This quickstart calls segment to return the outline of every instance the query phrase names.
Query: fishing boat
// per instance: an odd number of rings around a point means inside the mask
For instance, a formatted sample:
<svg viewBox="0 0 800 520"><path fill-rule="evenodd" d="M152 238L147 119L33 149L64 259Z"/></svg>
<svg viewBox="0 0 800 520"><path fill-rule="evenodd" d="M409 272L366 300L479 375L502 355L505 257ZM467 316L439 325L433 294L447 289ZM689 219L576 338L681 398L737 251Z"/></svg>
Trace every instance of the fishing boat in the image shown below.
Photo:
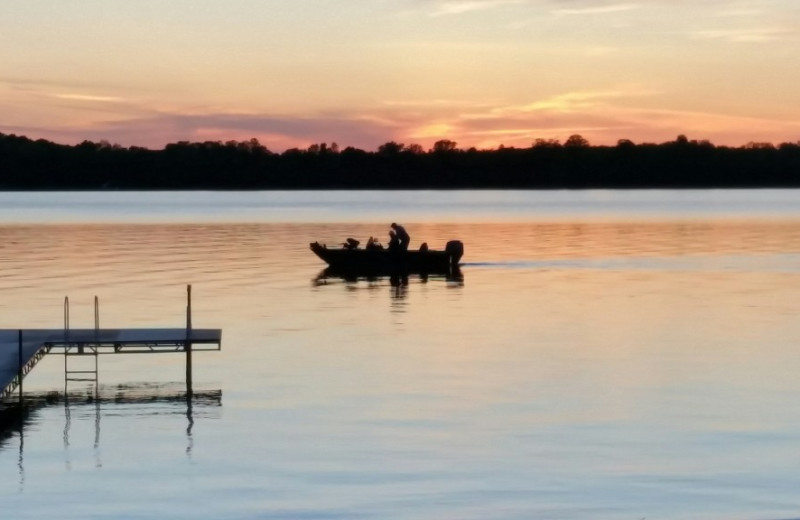
<svg viewBox="0 0 800 520"><path fill-rule="evenodd" d="M310 248L319 258L326 262L332 272L345 273L367 276L414 274L448 274L457 270L464 251L463 242L456 240L448 241L443 251L430 249L424 244L417 250L402 251L378 247L360 248L357 240L350 238L340 247L329 248L325 245L318 242L311 243Z"/></svg>

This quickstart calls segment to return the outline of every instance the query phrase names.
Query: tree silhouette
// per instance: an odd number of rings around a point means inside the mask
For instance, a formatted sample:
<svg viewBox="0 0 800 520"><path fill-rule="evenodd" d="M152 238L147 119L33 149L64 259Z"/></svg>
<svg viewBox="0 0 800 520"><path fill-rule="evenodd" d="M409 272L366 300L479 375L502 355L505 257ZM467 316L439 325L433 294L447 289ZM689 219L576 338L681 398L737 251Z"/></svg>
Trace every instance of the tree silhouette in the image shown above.
<svg viewBox="0 0 800 520"><path fill-rule="evenodd" d="M241 141L175 142L158 151L135 146L128 148L106 141L84 141L74 147L0 133L0 189L314 189L515 188L538 189L567 188L617 188L800 187L800 141L778 144L751 141L740 147L716 146L706 140L691 140L683 135L662 144L637 144L622 138L613 146L591 146L580 134L571 135L563 145L555 139L536 139L529 148L503 147L493 150L459 150L455 141L439 139L427 153L418 145L388 141L372 152L349 146L340 151L337 144L316 143L304 149L293 148L276 155L256 139Z"/></svg>
<svg viewBox="0 0 800 520"><path fill-rule="evenodd" d="M443 139L435 142L432 151L435 153L443 153L452 152L456 150L457 143L451 140Z"/></svg>
<svg viewBox="0 0 800 520"><path fill-rule="evenodd" d="M578 134L572 134L567 140L564 144L565 147L570 148L589 148L589 142L585 138Z"/></svg>
<svg viewBox="0 0 800 520"><path fill-rule="evenodd" d="M379 145L378 150L379 155L395 155L400 153L403 149L403 144L392 141Z"/></svg>

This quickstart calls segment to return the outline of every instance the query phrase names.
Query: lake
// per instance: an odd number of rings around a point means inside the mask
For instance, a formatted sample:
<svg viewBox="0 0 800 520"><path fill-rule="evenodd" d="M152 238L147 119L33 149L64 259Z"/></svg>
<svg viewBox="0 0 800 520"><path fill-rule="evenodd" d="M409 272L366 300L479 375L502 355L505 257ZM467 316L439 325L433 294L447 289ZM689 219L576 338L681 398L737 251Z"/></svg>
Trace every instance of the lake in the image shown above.
<svg viewBox="0 0 800 520"><path fill-rule="evenodd" d="M194 354L194 401L186 403L183 354L100 356L98 394L89 382L64 382L64 356L47 355L24 381L33 406L23 425L0 432L0 507L5 519L204 519L780 519L800 517L800 190L666 191L632 191L0 193L0 328L62 328L65 296L69 298L71 327L92 328L97 295L101 327L184 327L187 284L192 285L194 327L223 329L223 350ZM386 237L392 220L406 224L414 247L424 241L437 250L454 237L464 242L463 280L410 277L408 285L395 287L387 279L350 281L319 276L324 266L307 248L315 240L335 246L346 238Z"/></svg>

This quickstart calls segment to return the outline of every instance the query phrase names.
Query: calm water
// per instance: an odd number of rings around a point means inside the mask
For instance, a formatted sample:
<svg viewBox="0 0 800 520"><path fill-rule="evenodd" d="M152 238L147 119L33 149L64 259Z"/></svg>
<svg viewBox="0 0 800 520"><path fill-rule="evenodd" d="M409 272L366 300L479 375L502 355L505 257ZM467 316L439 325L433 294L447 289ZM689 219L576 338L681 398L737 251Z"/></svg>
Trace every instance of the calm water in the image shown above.
<svg viewBox="0 0 800 520"><path fill-rule="evenodd" d="M193 325L223 329L223 351L195 354L194 381L199 396L190 408L181 396L185 360L178 354L100 357L100 401L86 402L87 383L70 383L71 398L36 407L23 427L0 433L0 510L3 518L222 519L280 518L293 519L777 519L800 518L800 191L436 192L0 194L0 328L62 327L64 297L69 295L72 327L93 327L93 297L99 296L102 327L183 327L186 284L193 284ZM323 266L308 250L307 243L385 235L392 220L406 223L415 244L424 240L437 249L453 237L465 241L464 283L411 278L407 287L393 288L387 280L350 282L316 278ZM31 397L64 390L62 357L46 357L24 382Z"/></svg>

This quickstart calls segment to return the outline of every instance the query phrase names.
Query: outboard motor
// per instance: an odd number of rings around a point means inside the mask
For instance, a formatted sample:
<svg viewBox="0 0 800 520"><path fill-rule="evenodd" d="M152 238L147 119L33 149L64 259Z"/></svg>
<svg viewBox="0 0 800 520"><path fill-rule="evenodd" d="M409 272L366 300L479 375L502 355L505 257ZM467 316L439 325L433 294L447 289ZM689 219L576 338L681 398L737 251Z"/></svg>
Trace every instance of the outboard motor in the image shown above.
<svg viewBox="0 0 800 520"><path fill-rule="evenodd" d="M464 247L462 242L458 240L452 240L447 242L445 249L445 252L448 254L451 268L454 268L458 266L458 264L464 253Z"/></svg>

